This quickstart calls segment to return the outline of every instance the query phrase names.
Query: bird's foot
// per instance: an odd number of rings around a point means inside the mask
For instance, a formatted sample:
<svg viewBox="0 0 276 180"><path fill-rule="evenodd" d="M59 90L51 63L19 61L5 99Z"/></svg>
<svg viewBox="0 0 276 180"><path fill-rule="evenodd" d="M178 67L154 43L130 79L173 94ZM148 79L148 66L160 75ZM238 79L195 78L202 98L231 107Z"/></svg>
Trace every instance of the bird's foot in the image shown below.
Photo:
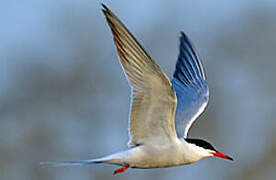
<svg viewBox="0 0 276 180"><path fill-rule="evenodd" d="M130 165L125 165L125 166L121 168L114 171L113 175L115 175L121 173L125 171L129 168L130 168Z"/></svg>

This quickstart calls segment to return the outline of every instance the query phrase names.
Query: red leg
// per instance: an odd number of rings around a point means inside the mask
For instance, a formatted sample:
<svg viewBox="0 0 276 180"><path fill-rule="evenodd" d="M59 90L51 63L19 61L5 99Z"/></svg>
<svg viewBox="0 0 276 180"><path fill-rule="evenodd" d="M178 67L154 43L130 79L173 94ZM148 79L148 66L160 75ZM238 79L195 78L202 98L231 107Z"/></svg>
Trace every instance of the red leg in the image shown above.
<svg viewBox="0 0 276 180"><path fill-rule="evenodd" d="M114 171L113 175L115 175L121 173L125 171L129 168L130 168L130 165L127 165L123 167Z"/></svg>

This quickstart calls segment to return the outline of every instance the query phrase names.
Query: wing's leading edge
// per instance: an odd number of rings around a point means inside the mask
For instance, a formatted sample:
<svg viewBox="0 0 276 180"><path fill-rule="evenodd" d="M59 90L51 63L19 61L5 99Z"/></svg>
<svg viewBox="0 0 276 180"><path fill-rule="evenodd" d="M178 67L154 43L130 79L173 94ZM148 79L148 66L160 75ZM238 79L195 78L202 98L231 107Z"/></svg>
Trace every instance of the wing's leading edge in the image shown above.
<svg viewBox="0 0 276 180"><path fill-rule="evenodd" d="M208 103L209 97L209 91L206 80L205 74L200 58L193 45L183 31L180 38L180 51L176 65L176 69L173 76L172 84L176 93L177 99L177 106L175 120L175 126L178 138L186 138L189 130L191 126L198 116L203 112L206 107Z"/></svg>

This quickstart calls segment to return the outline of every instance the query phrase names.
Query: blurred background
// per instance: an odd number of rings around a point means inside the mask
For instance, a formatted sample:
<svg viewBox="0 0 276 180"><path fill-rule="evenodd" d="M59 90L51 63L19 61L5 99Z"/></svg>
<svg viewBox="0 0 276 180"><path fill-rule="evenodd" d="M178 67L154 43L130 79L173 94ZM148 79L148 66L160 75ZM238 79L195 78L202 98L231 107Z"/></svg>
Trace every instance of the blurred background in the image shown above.
<svg viewBox="0 0 276 180"><path fill-rule="evenodd" d="M276 96L275 70L276 64L276 0L249 0L239 1L199 0L195 1L189 0L150 0L129 1L125 0L102 1L90 0L53 0L43 1L29 0L25 1L11 0L1 1L0 10L0 158L0 180L20 179L25 180L58 180L123 179L164 180L169 179L180 180L187 179L238 180L250 179L255 180L270 180L276 178L276 123L275 118ZM180 31L184 31L190 36L201 56L207 74L211 95L207 110L193 126L190 133L191 137L202 137L211 142L221 151L234 157L235 161L232 162L215 158L206 159L192 165L170 168L144 170L132 169L121 175L113 176L113 172L117 167L110 165L95 165L79 167L53 168L39 166L40 161L77 160L97 157L125 149L128 139L128 115L130 90L119 63L111 34L101 11L100 1L105 3L126 25L169 77L172 77L178 53Z"/></svg>

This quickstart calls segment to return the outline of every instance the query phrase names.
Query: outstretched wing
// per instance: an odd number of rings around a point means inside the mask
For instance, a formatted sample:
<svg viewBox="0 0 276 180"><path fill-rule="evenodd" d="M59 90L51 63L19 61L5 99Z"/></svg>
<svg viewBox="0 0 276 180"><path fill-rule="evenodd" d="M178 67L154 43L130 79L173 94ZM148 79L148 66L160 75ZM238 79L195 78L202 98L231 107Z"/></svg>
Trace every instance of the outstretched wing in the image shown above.
<svg viewBox="0 0 276 180"><path fill-rule="evenodd" d="M182 31L180 39L180 51L176 65L176 69L173 76L172 84L176 93L177 99L177 107L175 121L175 126L178 138L184 137L185 139L191 126L198 116L203 112L206 107L208 103L209 97L209 92L203 67L201 63L200 58L194 47L191 42L186 35Z"/></svg>
<svg viewBox="0 0 276 180"><path fill-rule="evenodd" d="M149 141L153 141L157 143L161 143L172 138L177 138L175 130L174 119L177 100L171 82L155 62L154 62L124 25L120 21L104 4L103 6L103 11L107 21L111 29L121 64L132 90L132 100L130 120L130 138L129 145L135 146L134 145L146 143Z"/></svg>

